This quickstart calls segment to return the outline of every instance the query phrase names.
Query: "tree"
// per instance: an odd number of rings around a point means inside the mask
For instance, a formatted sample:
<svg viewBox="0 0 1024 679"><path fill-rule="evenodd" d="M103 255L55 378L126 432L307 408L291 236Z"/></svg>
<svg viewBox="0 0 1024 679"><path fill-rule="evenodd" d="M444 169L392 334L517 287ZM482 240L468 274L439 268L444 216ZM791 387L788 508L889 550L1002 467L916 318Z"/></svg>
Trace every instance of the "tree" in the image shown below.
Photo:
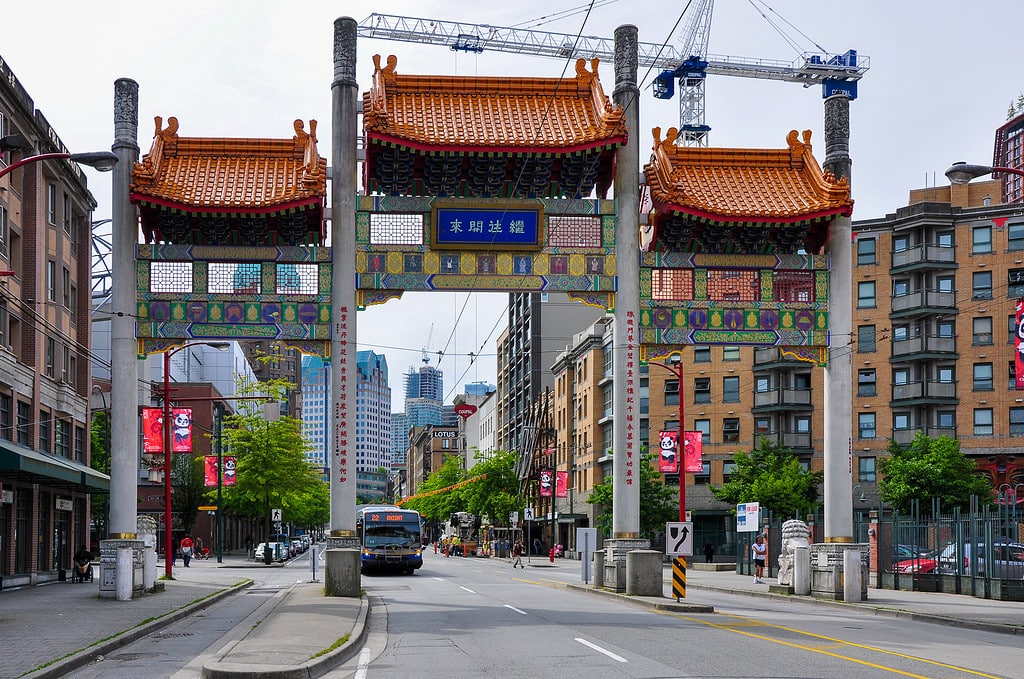
<svg viewBox="0 0 1024 679"><path fill-rule="evenodd" d="M91 446L90 466L95 470L110 475L110 414L106 411L94 412L90 430ZM109 504L109 492L93 493L91 497L91 516L93 523L97 528L97 535L106 536L108 532L107 519Z"/></svg>
<svg viewBox="0 0 1024 679"><path fill-rule="evenodd" d="M641 454L638 474L640 489L639 505L640 521L639 529L641 537L650 538L656 534L664 531L666 523L679 520L678 490L664 484L654 465L656 461L654 456L646 452ZM595 517L595 522L605 536L611 535L613 511L613 479L609 476L593 489L586 501L591 504L604 507L604 511Z"/></svg>
<svg viewBox="0 0 1024 679"><path fill-rule="evenodd" d="M467 512L479 516L487 516L494 525L506 525L511 512L520 510L525 505L520 490L520 482L515 470L517 455L510 451L496 451L487 458L476 463L468 473L468 479L480 478L460 488Z"/></svg>
<svg viewBox="0 0 1024 679"><path fill-rule="evenodd" d="M440 469L432 472L424 482L417 487L415 498L403 503L404 507L418 511L426 519L447 521L451 514L458 511L468 511L459 488L437 493L466 479L466 472L462 464L462 456L452 455L445 459Z"/></svg>
<svg viewBox="0 0 1024 679"><path fill-rule="evenodd" d="M224 419L223 437L227 450L236 457L236 485L222 489L225 510L264 523L265 535L269 537L271 509L281 508L283 521L297 523L305 513L304 504L312 498L323 497L315 487L324 485L317 472L307 463L306 452L308 445L301 434L301 421L290 417L283 417L274 421L268 421L256 402L242 400L239 404L239 412ZM258 391L280 397L288 384L279 381L257 383L239 383L238 395L251 395Z"/></svg>
<svg viewBox="0 0 1024 679"><path fill-rule="evenodd" d="M975 461L961 453L959 441L944 435L934 439L919 432L906 447L891 441L889 448L890 457L880 460L879 467L882 477L879 486L881 499L900 512L909 513L914 499L925 501L938 498L941 510L950 510L954 508L969 509L971 496L977 496L983 505L992 503L992 489L988 481L977 473ZM931 512L930 502L922 502L926 514Z"/></svg>
<svg viewBox="0 0 1024 679"><path fill-rule="evenodd" d="M761 507L780 517L799 518L810 512L818 501L819 494L818 487L823 482L823 471L803 470L798 457L789 449L762 438L759 446L748 453L741 451L733 456L736 467L729 480L720 486L711 486L710 490L716 498L731 505L757 501Z"/></svg>

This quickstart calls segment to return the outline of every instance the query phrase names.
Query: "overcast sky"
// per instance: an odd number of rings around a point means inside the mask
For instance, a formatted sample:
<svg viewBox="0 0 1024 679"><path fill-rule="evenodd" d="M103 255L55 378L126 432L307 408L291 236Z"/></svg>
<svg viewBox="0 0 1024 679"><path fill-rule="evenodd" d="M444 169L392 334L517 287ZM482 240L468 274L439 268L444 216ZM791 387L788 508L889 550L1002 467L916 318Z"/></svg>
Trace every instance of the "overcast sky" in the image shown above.
<svg viewBox="0 0 1024 679"><path fill-rule="evenodd" d="M641 42L678 44L680 29L671 31L687 1L596 0L592 11L549 22L556 13L584 5L580 0L521 0L515 3L472 3L447 1L303 2L181 0L175 3L50 1L5 3L0 53L72 152L110 148L113 131L113 81L128 76L140 84L140 148L144 154L150 147L154 116L177 116L182 136L290 137L294 118L319 120L320 154L329 158L333 20L348 15L360 22L372 12L508 26L521 24L553 32L610 37L618 24L636 24ZM801 50L856 51L872 60L851 108L854 220L881 217L906 203L909 189L947 183L942 172L955 160L991 164L994 129L1005 120L1008 106L1024 88L1018 52L1024 5L1017 0L863 0L857 3L770 0L773 15L760 0L717 0L710 38L710 54L793 61L799 53L759 12L767 14ZM452 293L410 294L359 315L359 349L373 349L388 356L395 410L401 409L401 373L420 364L424 347L444 371L448 401L456 386L473 381L495 382L494 341L504 327L504 295ZM782 148L789 129L812 129L815 156L824 159L821 90L789 83L711 76L706 85L706 112L713 147ZM361 91L370 89L373 54L397 54L399 72L427 74L560 76L566 64L558 60L498 53L467 55L443 47L359 39L357 60ZM655 100L645 88L641 100L641 159L647 158L652 128L678 125L678 102ZM97 219L110 217L110 176L89 171L89 186L98 200ZM609 97L613 87L612 64L602 63L601 78ZM646 89L655 73L639 73ZM479 357L471 366L468 353Z"/></svg>

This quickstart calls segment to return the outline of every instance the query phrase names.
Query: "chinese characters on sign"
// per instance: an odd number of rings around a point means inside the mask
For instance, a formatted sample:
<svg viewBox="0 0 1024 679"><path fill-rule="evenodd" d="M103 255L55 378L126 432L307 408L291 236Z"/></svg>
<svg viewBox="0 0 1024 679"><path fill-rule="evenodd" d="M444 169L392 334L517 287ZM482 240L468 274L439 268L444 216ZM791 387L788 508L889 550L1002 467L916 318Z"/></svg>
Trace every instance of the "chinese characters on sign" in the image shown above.
<svg viewBox="0 0 1024 679"><path fill-rule="evenodd" d="M338 358L338 367L341 379L340 393L334 398L334 412L333 425L337 431L334 437L336 467L335 472L338 476L338 480L343 483L347 481L348 463L348 432L347 391L348 387L347 372L349 368L346 354L343 350ZM335 334L343 345L348 342L348 307L340 307L338 311L338 317L335 328Z"/></svg>
<svg viewBox="0 0 1024 679"><path fill-rule="evenodd" d="M636 408L635 397L636 385L635 380L636 372L636 313L630 310L627 314L625 343L626 381L626 405L625 409L626 429L626 485L634 485L634 446L636 423Z"/></svg>
<svg viewBox="0 0 1024 679"><path fill-rule="evenodd" d="M528 208L507 207L487 208L463 208L435 206L433 216L434 235L433 245L437 247L461 247L484 246L527 247L536 248L541 246L542 211L540 205Z"/></svg>

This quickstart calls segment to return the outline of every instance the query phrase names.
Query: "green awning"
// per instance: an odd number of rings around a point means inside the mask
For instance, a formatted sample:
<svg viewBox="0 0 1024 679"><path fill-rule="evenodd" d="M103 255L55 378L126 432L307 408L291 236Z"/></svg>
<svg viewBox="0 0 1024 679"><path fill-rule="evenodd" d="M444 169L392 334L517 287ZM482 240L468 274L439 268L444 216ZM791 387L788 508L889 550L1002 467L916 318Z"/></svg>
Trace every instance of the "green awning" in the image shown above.
<svg viewBox="0 0 1024 679"><path fill-rule="evenodd" d="M58 456L35 451L6 440L0 440L0 474L6 477L15 477L28 481L60 487L79 492L109 491L110 477L80 463Z"/></svg>

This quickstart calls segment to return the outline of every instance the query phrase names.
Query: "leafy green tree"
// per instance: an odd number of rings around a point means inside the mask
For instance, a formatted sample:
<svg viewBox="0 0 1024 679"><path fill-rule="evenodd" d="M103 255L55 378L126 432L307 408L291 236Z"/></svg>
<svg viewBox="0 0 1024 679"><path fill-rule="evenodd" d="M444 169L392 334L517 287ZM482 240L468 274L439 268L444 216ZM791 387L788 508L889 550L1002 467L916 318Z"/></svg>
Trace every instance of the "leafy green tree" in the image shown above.
<svg viewBox="0 0 1024 679"><path fill-rule="evenodd" d="M271 534L270 519L272 508L281 508L284 522L298 523L305 512L304 503L318 496L316 487L324 485L318 474L305 459L308 446L301 433L301 421L288 416L270 422L264 417L261 402L240 400L238 413L225 417L223 432L226 453L236 456L236 485L223 489L225 511L264 523L264 536ZM280 399L288 385L280 380L259 383L239 383L237 390L239 395L269 394Z"/></svg>
<svg viewBox="0 0 1024 679"><path fill-rule="evenodd" d="M982 505L992 502L993 496L992 489L988 481L977 473L975 461L961 453L959 441L947 436L932 438L919 432L906 447L891 441L889 448L890 457L879 460L879 469L883 477L879 483L880 497L898 511L909 513L914 499L920 500L922 512L931 513L931 499L938 498L942 510L947 511L957 507L968 510L971 496L977 496Z"/></svg>
<svg viewBox="0 0 1024 679"><path fill-rule="evenodd" d="M478 516L487 516L494 525L507 525L510 512L522 510L524 503L520 490L520 482L515 470L517 455L510 451L497 451L476 463L468 473L469 478L485 477L468 484L460 489L467 511Z"/></svg>
<svg viewBox="0 0 1024 679"><path fill-rule="evenodd" d="M749 453L738 451L733 458L737 468L730 476L730 480L720 486L711 486L710 490L716 498L731 505L756 501L765 509L780 517L799 518L811 511L818 501L819 494L818 487L823 482L823 471L803 470L797 456L788 448L774 444L767 439L761 439L760 445Z"/></svg>
<svg viewBox="0 0 1024 679"><path fill-rule="evenodd" d="M110 414L106 411L99 411L94 413L90 428L91 448L90 466L95 470L110 475ZM91 517L100 537L104 537L108 534L107 519L107 514L109 507L109 493L93 493L91 497Z"/></svg>
<svg viewBox="0 0 1024 679"><path fill-rule="evenodd" d="M644 452L640 457L641 461L638 472L640 491L639 503L640 523L639 529L641 537L651 538L657 533L664 531L666 523L679 520L678 490L663 483L661 475L655 468L656 456ZM602 507L603 511L595 517L595 522L605 536L611 535L613 512L613 479L607 476L599 485L595 486L586 501L591 504Z"/></svg>
<svg viewBox="0 0 1024 679"><path fill-rule="evenodd" d="M455 488L442 492L436 492L455 485L466 479L466 472L462 464L462 456L454 455L445 459L440 469L433 472L427 478L416 490L416 497L406 502L401 506L418 511L426 519L447 521L451 513L468 510L460 488Z"/></svg>

